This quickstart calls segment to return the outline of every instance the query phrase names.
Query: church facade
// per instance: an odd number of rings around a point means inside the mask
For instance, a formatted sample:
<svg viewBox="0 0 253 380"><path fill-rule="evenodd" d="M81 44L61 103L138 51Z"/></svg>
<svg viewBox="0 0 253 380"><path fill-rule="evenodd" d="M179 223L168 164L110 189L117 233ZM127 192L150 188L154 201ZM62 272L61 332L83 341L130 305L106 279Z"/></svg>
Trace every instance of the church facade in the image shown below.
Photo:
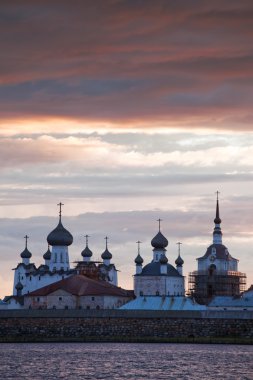
<svg viewBox="0 0 253 380"><path fill-rule="evenodd" d="M176 261L176 269L172 264L168 263L168 259L166 255L166 248L168 245L168 241L164 235L160 232L160 219L159 221L159 230L155 237L151 241L151 245L153 248L153 255L152 261L143 267L143 260L140 254L140 242L138 242L138 254L135 260L136 268L136 272L134 276L134 292L136 297L143 296L183 296L185 293L184 278L182 269L184 261L182 259L180 255L180 248L178 257Z"/></svg>

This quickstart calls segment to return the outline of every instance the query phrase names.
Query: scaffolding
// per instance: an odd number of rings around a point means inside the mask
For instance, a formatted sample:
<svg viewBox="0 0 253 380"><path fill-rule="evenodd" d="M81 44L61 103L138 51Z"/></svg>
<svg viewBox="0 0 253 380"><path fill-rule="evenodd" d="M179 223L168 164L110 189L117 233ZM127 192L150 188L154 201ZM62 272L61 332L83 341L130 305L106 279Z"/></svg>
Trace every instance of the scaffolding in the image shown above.
<svg viewBox="0 0 253 380"><path fill-rule="evenodd" d="M217 271L213 272L207 271L194 271L189 274L189 295L193 296L199 303L206 304L211 300L213 296L238 296L246 290L246 274L241 272L233 271Z"/></svg>

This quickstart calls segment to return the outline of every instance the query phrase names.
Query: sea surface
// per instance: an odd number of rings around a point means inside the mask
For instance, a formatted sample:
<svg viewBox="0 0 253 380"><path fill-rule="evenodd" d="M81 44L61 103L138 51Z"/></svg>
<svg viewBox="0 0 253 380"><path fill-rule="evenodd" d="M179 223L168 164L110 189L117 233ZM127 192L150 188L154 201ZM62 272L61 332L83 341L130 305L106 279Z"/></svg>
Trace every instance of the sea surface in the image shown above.
<svg viewBox="0 0 253 380"><path fill-rule="evenodd" d="M253 380L253 346L234 345L168 344L84 343L31 343L27 344L0 344L0 379L16 379L20 380L27 379L31 380L48 379L102 379L120 380L125 379L144 379L148 380L171 379L193 379L208 380L212 379L243 380Z"/></svg>

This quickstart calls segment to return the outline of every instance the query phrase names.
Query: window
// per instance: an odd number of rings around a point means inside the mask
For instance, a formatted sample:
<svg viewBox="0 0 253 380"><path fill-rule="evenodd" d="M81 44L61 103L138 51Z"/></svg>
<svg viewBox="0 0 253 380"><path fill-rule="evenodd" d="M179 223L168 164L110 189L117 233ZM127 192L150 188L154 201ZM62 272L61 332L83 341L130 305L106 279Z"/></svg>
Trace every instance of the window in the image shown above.
<svg viewBox="0 0 253 380"><path fill-rule="evenodd" d="M65 305L65 309L68 309L69 308L68 305Z"/></svg>
<svg viewBox="0 0 253 380"><path fill-rule="evenodd" d="M56 264L57 260L57 253L55 253L54 261Z"/></svg>
<svg viewBox="0 0 253 380"><path fill-rule="evenodd" d="M39 276L38 280L39 278L39 282L41 280L41 276Z"/></svg>
<svg viewBox="0 0 253 380"><path fill-rule="evenodd" d="M21 279L23 280L24 278L22 275Z"/></svg>
<svg viewBox="0 0 253 380"><path fill-rule="evenodd" d="M30 281L32 280L32 276L29 277Z"/></svg>
<svg viewBox="0 0 253 380"><path fill-rule="evenodd" d="M62 301L62 297L59 297L59 301Z"/></svg>
<svg viewBox="0 0 253 380"><path fill-rule="evenodd" d="M140 296L143 296L143 291L140 291Z"/></svg>
<svg viewBox="0 0 253 380"><path fill-rule="evenodd" d="M37 296L37 302L41 301L40 300L39 296L38 298Z"/></svg>
<svg viewBox="0 0 253 380"><path fill-rule="evenodd" d="M91 297L91 300L94 301L95 299L95 297Z"/></svg>
<svg viewBox="0 0 253 380"><path fill-rule="evenodd" d="M156 296L159 296L159 291L156 291Z"/></svg>
<svg viewBox="0 0 253 380"><path fill-rule="evenodd" d="M56 309L56 308L55 304L52 308L52 309Z"/></svg>
<svg viewBox="0 0 253 380"><path fill-rule="evenodd" d="M61 251L60 256L60 262L63 263L63 255Z"/></svg>
<svg viewBox="0 0 253 380"><path fill-rule="evenodd" d="M98 304L96 307L96 310L99 310L100 308L100 306Z"/></svg>
<svg viewBox="0 0 253 380"><path fill-rule="evenodd" d="M82 306L79 306L78 309L82 309Z"/></svg>
<svg viewBox="0 0 253 380"><path fill-rule="evenodd" d="M86 308L87 309L89 310L90 308L89 304Z"/></svg>

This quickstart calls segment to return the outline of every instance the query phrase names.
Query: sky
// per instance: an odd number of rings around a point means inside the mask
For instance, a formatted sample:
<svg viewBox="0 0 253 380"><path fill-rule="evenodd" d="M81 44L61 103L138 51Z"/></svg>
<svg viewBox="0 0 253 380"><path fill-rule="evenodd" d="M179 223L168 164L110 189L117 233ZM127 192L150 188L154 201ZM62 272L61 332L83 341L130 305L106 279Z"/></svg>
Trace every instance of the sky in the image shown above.
<svg viewBox="0 0 253 380"><path fill-rule="evenodd" d="M47 249L46 237L58 222L58 202L63 202L63 224L74 235L74 242L69 251L71 261L78 260L85 245L84 235L90 234L89 244L95 259L99 258L105 247L105 236L109 237L108 245L119 272L119 286L133 288L134 260L137 254L137 240L142 241L141 254L147 264L152 258L151 240L158 230L157 218L162 218L162 231L169 241L167 252L169 262L173 264L177 256L177 241L182 242L181 253L184 260L184 274L197 269L196 259L205 253L207 246L211 244L216 197L215 192L220 190L220 205L224 243L232 255L240 260L239 270L247 273L249 287L253 282L252 252L253 232L252 194L253 170L253 44L253 1L157 0L44 0L0 1L0 273L0 297L12 294L13 270L20 260L20 254L24 248L24 235L29 235L28 248L33 253L32 260L38 265L43 262L42 255Z"/></svg>

